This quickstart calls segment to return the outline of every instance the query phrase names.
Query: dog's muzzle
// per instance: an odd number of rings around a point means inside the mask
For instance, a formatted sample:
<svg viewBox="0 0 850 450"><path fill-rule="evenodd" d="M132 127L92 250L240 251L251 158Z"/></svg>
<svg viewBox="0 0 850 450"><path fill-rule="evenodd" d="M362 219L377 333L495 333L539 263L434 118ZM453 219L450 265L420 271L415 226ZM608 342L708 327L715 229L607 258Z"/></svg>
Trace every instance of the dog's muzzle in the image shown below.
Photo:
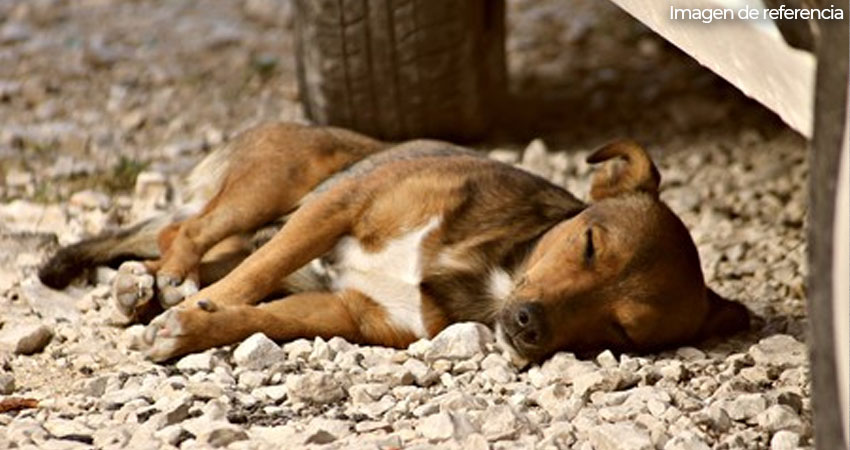
<svg viewBox="0 0 850 450"><path fill-rule="evenodd" d="M527 360L537 360L545 352L545 344L550 336L543 307L537 302L523 302L507 307L499 317L496 328L498 341L508 352Z"/></svg>

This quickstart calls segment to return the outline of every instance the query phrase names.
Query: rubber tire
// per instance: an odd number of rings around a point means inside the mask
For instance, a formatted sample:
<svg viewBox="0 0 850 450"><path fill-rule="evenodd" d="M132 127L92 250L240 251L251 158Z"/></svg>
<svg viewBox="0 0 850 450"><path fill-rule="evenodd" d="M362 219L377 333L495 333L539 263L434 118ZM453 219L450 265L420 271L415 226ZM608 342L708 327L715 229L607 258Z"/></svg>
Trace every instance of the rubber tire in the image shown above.
<svg viewBox="0 0 850 450"><path fill-rule="evenodd" d="M848 138L848 85L850 81L850 34L848 30L848 6L841 5L845 20L824 20L819 23L821 34L819 44L815 99L815 120L810 159L809 206L809 222L807 237L809 269L808 282L808 312L810 328L810 349L813 419L815 431L815 444L818 449L848 449L848 444L844 435L846 412L842 413L841 396L847 395L846 386L840 385L838 365L847 364L848 354L837 354L836 330L840 327L848 327L849 317L836 317L835 302L846 299L847 292L834 292L834 277L849 275L836 273L834 265L837 251L843 253L842 249L838 249L834 240L837 208L839 169L842 163L842 149Z"/></svg>
<svg viewBox="0 0 850 450"><path fill-rule="evenodd" d="M504 0L297 0L295 32L300 95L307 115L315 123L347 127L383 139L396 140L417 137L436 137L464 141L478 138L484 134L504 95L506 75L504 40Z"/></svg>

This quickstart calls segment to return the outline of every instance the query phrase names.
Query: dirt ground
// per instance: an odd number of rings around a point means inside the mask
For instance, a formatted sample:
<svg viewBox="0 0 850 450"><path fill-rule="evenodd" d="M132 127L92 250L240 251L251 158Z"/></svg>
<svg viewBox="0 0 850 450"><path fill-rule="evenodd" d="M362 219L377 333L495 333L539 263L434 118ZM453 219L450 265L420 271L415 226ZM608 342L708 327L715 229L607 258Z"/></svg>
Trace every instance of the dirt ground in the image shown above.
<svg viewBox="0 0 850 450"><path fill-rule="evenodd" d="M122 344L123 328L110 324L108 271L95 273L63 293L52 292L34 282L33 273L55 242L65 244L132 221L144 210L166 210L178 203L183 175L205 154L249 126L266 121L305 120L298 100L291 30L293 16L287 0L0 0L0 262L0 326L9 327L22 319L48 322L55 336L45 350L34 357L0 353L0 366L15 378L14 394L44 399L56 415L69 419L86 403L67 405L55 398L78 392L89 380L118 372L172 374L174 367L158 368ZM704 435L701 439L712 448L768 448L780 431L795 432L801 446L811 445L807 366L803 359L790 365L746 361L727 379L722 372L750 354L763 338L787 335L795 343L805 342L805 189L808 172L804 140L773 115L607 2L596 0L509 0L507 43L511 104L488 138L474 146L544 175L584 197L588 168L582 159L592 147L616 137L632 137L647 145L662 169L662 196L685 221L698 244L708 284L726 296L743 301L756 315L753 331L712 348L715 364L695 369L681 383L704 376L731 385L721 396L737 392L764 393L768 405L782 405L781 392L792 391L801 398L794 427L781 427L756 414L737 420L724 432L699 429L698 408L686 415ZM138 174L158 174L150 193L138 188ZM11 430L28 415L0 415L0 425ZM574 444L600 447L576 425ZM542 139L545 151L525 149L532 139ZM17 444L41 445L52 440L21 439ZM668 362L678 357L673 352L651 360ZM39 413L31 416L44 423L51 415ZM422 433L402 442L420 444ZM652 441L659 449L675 440ZM355 436L331 445L359 442Z"/></svg>

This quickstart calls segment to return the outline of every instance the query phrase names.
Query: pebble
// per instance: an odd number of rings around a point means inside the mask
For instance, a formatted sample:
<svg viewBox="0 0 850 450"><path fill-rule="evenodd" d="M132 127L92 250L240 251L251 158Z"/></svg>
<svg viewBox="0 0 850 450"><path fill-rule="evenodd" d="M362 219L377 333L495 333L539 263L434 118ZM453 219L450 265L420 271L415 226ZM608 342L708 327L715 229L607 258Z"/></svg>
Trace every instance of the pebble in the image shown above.
<svg viewBox="0 0 850 450"><path fill-rule="evenodd" d="M282 359L284 354L280 347L263 333L255 333L239 344L233 352L233 357L234 361L238 366L256 370L265 368Z"/></svg>
<svg viewBox="0 0 850 450"><path fill-rule="evenodd" d="M792 431L782 430L775 433L770 440L770 450L795 450L799 448L800 436Z"/></svg>
<svg viewBox="0 0 850 450"><path fill-rule="evenodd" d="M749 349L749 353L752 357L756 364L782 368L801 366L807 363L808 354L805 346L806 345L796 340L793 336L778 334L760 340L758 344L754 345Z"/></svg>
<svg viewBox="0 0 850 450"><path fill-rule="evenodd" d="M292 374L287 376L286 381L286 385L288 396L292 399L309 403L324 404L336 402L344 398L346 394L344 390L331 374L313 371L302 374Z"/></svg>
<svg viewBox="0 0 850 450"><path fill-rule="evenodd" d="M589 441L596 450L653 450L655 447L648 433L632 423L616 423L614 424L605 424L592 428L589 433Z"/></svg>
<svg viewBox="0 0 850 450"><path fill-rule="evenodd" d="M439 359L458 360L466 360L486 352L486 345L494 342L492 331L483 324L468 322L450 325L440 332L432 341L424 356L427 361L434 361Z"/></svg>
<svg viewBox="0 0 850 450"><path fill-rule="evenodd" d="M40 352L48 345L53 337L53 330L48 326L44 324L34 323L15 323L4 326L0 331L0 349L23 355L29 355Z"/></svg>

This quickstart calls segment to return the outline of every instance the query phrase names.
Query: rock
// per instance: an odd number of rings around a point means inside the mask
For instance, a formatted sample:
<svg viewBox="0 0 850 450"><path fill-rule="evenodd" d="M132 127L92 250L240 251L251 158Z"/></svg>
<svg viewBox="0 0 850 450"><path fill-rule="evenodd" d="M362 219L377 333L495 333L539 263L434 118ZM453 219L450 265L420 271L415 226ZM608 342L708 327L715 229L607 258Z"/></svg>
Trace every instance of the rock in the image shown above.
<svg viewBox="0 0 850 450"><path fill-rule="evenodd" d="M759 426L764 428L771 432L785 430L794 432L798 434L802 434L804 430L804 423L791 407L783 405L773 405L757 416Z"/></svg>
<svg viewBox="0 0 850 450"><path fill-rule="evenodd" d="M351 426L348 422L341 420L318 418L311 420L304 433L305 437L304 444L327 444L346 437L351 434L350 430Z"/></svg>
<svg viewBox="0 0 850 450"><path fill-rule="evenodd" d="M611 369L619 367L619 363L617 359L611 350L606 350L597 355L596 360L600 367L607 368Z"/></svg>
<svg viewBox="0 0 850 450"><path fill-rule="evenodd" d="M489 408L482 413L480 417L481 423L481 432L490 442L506 439L511 439L515 438L521 424L516 414L512 408L506 405L497 405Z"/></svg>
<svg viewBox="0 0 850 450"><path fill-rule="evenodd" d="M19 323L5 325L0 331L0 348L18 354L28 355L40 352L46 347L53 337L53 330L49 327L43 324L35 323Z"/></svg>
<svg viewBox="0 0 850 450"><path fill-rule="evenodd" d="M687 432L680 433L672 437L664 446L664 450L710 450L710 446L706 444L704 440L694 433L685 431Z"/></svg>
<svg viewBox="0 0 850 450"><path fill-rule="evenodd" d="M434 361L439 359L458 360L465 360L486 352L486 344L494 342L493 333L484 325L479 323L468 322L453 324L442 331L432 340L432 344L425 355L426 361Z"/></svg>
<svg viewBox="0 0 850 450"><path fill-rule="evenodd" d="M287 376L286 381L287 391L289 398L308 403L325 404L335 402L345 398L345 392L337 381L330 374L315 371L311 371L304 374L292 374Z"/></svg>
<svg viewBox="0 0 850 450"><path fill-rule="evenodd" d="M255 333L237 346L233 353L234 362L239 366L255 370L259 369L263 369L283 359L284 354L280 347L272 340L262 333Z"/></svg>
<svg viewBox="0 0 850 450"><path fill-rule="evenodd" d="M398 364L388 363L370 367L366 370L366 376L369 381L385 383L390 387L413 384L416 378L403 366Z"/></svg>
<svg viewBox="0 0 850 450"><path fill-rule="evenodd" d="M655 447L648 433L634 424L628 423L616 423L614 424L605 424L594 427L589 431L588 437L595 450L653 450Z"/></svg>
<svg viewBox="0 0 850 450"><path fill-rule="evenodd" d="M417 431L424 437L432 442L439 441L443 441L452 438L454 434L454 425L452 419L448 413L443 412L439 412L426 417L422 420L417 427Z"/></svg>
<svg viewBox="0 0 850 450"><path fill-rule="evenodd" d="M282 350L286 353L288 361L304 360L308 359L313 350L311 342L305 339L297 339L283 345Z"/></svg>
<svg viewBox="0 0 850 450"><path fill-rule="evenodd" d="M157 172L146 171L138 174L136 180L131 211L131 216L136 220L141 220L149 218L168 205L171 195L171 188L164 174Z"/></svg>
<svg viewBox="0 0 850 450"><path fill-rule="evenodd" d="M69 205L75 206L83 209L94 210L92 209L107 210L111 205L111 198L102 192L90 190L85 190L74 193L69 200Z"/></svg>
<svg viewBox="0 0 850 450"><path fill-rule="evenodd" d="M553 174L553 169L550 163L546 144L539 138L531 141L523 152L520 167L532 173L547 179L551 178Z"/></svg>
<svg viewBox="0 0 850 450"><path fill-rule="evenodd" d="M260 387L252 391L252 395L258 398L263 400L267 399L271 400L275 402L279 402L285 398L288 394L288 390L285 385L274 385L272 386L268 386Z"/></svg>
<svg viewBox="0 0 850 450"><path fill-rule="evenodd" d="M205 352L199 353L190 354L181 358L176 364L175 366L178 370L185 371L212 371L214 364L213 357L210 352Z"/></svg>
<svg viewBox="0 0 850 450"><path fill-rule="evenodd" d="M15 390L15 379L14 374L0 371L0 395L8 395L12 394Z"/></svg>
<svg viewBox="0 0 850 450"><path fill-rule="evenodd" d="M537 392L534 396L535 402L539 405L551 416L553 420L572 420L584 404L580 397L571 397L569 389L562 384L558 383L549 386Z"/></svg>
<svg viewBox="0 0 850 450"><path fill-rule="evenodd" d="M807 352L805 344L798 341L793 337L788 335L778 334L761 340L750 348L749 353L757 364L783 368L807 365Z"/></svg>
<svg viewBox="0 0 850 450"><path fill-rule="evenodd" d="M377 383L364 383L352 385L348 390L348 393L354 405L371 403L380 399L389 391L389 387L385 384Z"/></svg>
<svg viewBox="0 0 850 450"><path fill-rule="evenodd" d="M28 277L21 282L21 295L27 302L27 304L43 318L54 321L62 321L75 323L79 320L80 314L74 305L76 298L72 294L76 291L72 289L67 289L63 291L59 291L48 288L34 277Z"/></svg>
<svg viewBox="0 0 850 450"><path fill-rule="evenodd" d="M770 450L795 450L799 448L800 436L793 431L781 430L774 434L770 441Z"/></svg>
<svg viewBox="0 0 850 450"><path fill-rule="evenodd" d="M767 402L763 394L755 393L753 394L742 394L727 402L724 409L728 414L730 418L736 421L745 421L749 419L754 418L765 410Z"/></svg>
<svg viewBox="0 0 850 450"><path fill-rule="evenodd" d="M236 426L224 423L213 427L206 433L199 436L199 442L203 442L214 448L226 447L235 442L249 439L248 433Z"/></svg>
<svg viewBox="0 0 850 450"><path fill-rule="evenodd" d="M44 425L45 430L52 436L59 439L76 441L90 444L93 443L93 430L79 422L66 419L49 419Z"/></svg>
<svg viewBox="0 0 850 450"><path fill-rule="evenodd" d="M619 370L613 370L604 369L587 373L578 376L573 379L573 386L575 394L582 397L594 391L613 391L619 387L621 380L619 374Z"/></svg>
<svg viewBox="0 0 850 450"><path fill-rule="evenodd" d="M423 387L427 387L436 382L439 378L439 374L424 363L416 359L411 358L404 362L402 366L413 376L416 384Z"/></svg>

